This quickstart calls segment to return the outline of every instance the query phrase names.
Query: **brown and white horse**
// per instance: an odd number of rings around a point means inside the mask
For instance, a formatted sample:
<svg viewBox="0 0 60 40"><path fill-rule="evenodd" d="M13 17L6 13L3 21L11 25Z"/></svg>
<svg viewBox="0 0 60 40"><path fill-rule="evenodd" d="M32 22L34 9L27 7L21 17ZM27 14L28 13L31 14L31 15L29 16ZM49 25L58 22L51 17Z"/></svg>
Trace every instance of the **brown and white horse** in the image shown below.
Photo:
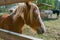
<svg viewBox="0 0 60 40"><path fill-rule="evenodd" d="M22 33L22 29L24 24L27 24L28 25L33 29L39 34L41 33L41 34L45 32L45 27L41 19L39 9L34 3L29 2L27 3L19 3L19 4L16 8L12 13L7 15L8 14L4 14L0 16L0 28L1 28L12 31L19 33Z"/></svg>

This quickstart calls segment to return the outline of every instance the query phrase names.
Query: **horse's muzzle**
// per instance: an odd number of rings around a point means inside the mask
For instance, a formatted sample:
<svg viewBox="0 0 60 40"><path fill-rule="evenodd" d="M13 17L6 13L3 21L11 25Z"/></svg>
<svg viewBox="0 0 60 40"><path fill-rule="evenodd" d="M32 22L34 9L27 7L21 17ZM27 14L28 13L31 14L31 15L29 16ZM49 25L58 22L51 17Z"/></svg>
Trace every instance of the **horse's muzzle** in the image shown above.
<svg viewBox="0 0 60 40"><path fill-rule="evenodd" d="M45 32L44 29L37 29L37 33L39 34L43 34Z"/></svg>

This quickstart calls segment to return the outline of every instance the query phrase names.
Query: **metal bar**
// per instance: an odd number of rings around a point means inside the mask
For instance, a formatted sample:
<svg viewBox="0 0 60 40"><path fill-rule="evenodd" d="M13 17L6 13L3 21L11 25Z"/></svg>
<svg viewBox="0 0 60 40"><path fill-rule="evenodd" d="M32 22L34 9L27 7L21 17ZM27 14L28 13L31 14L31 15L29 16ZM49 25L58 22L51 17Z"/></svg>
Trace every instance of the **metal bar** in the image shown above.
<svg viewBox="0 0 60 40"><path fill-rule="evenodd" d="M24 38L32 40L42 40L44 39L35 38L31 36L29 36L22 34L17 33L10 31L3 29L0 28L0 31L7 33L18 36Z"/></svg>

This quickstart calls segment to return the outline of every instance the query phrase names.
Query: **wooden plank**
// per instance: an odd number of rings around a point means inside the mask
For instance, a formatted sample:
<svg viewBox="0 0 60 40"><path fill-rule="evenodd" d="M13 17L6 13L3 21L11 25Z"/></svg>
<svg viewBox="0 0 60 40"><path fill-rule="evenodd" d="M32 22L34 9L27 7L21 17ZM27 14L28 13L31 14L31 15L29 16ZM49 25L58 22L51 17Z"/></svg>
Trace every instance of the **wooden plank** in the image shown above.
<svg viewBox="0 0 60 40"><path fill-rule="evenodd" d="M5 5L17 3L24 2L31 1L33 0L0 0L0 6Z"/></svg>
<svg viewBox="0 0 60 40"><path fill-rule="evenodd" d="M2 29L0 29L0 38L3 38L5 40L42 40L44 39L35 38L31 36L28 36L26 35L13 32Z"/></svg>

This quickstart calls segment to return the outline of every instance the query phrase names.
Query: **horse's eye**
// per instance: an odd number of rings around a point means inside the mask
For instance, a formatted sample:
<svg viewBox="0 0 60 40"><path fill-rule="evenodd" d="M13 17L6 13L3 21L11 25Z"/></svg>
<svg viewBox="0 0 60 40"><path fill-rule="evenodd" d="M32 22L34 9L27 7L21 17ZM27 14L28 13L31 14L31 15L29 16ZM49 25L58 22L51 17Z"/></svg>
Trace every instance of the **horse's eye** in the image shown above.
<svg viewBox="0 0 60 40"><path fill-rule="evenodd" d="M33 12L33 19L36 20L38 16L37 11L36 13L36 9L34 9Z"/></svg>
<svg viewBox="0 0 60 40"><path fill-rule="evenodd" d="M36 13L33 13L33 19L36 20L38 16Z"/></svg>

